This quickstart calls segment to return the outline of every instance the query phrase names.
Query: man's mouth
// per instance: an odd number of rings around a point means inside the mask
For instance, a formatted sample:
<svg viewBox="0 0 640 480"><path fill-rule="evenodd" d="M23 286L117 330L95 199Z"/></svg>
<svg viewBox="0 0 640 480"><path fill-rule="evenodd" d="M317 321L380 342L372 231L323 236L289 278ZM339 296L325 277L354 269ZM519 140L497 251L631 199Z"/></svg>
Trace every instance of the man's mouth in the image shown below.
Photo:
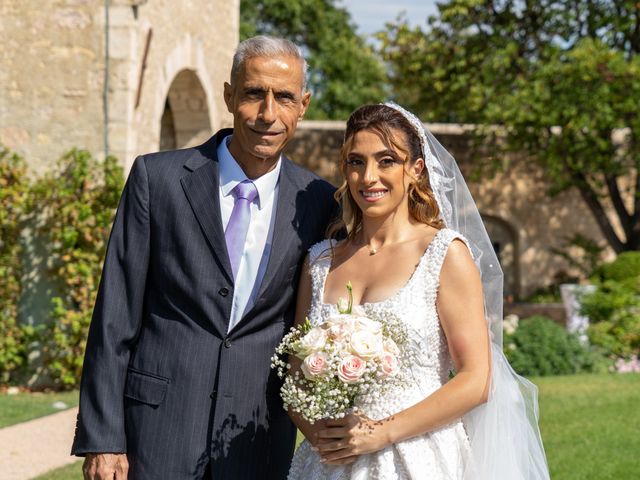
<svg viewBox="0 0 640 480"><path fill-rule="evenodd" d="M255 128L249 127L250 130L254 133L260 136L275 136L279 135L283 133L282 131L277 131L263 130Z"/></svg>

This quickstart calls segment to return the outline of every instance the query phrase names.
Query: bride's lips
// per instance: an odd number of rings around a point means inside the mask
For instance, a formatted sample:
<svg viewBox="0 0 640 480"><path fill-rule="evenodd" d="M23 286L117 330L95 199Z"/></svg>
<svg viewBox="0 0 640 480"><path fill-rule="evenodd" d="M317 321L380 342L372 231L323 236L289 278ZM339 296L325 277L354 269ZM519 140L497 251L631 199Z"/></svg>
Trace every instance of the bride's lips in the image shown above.
<svg viewBox="0 0 640 480"><path fill-rule="evenodd" d="M382 199L386 194L389 191L385 189L369 189L367 190L360 190L359 192L366 202L376 202Z"/></svg>

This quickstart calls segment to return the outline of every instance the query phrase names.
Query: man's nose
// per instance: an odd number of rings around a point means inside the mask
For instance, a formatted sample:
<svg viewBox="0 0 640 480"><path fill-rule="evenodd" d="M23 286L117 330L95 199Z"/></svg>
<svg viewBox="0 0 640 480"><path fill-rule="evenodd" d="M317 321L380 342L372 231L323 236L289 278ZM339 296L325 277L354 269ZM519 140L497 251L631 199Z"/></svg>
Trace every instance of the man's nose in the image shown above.
<svg viewBox="0 0 640 480"><path fill-rule="evenodd" d="M270 124L276 122L276 108L277 108L273 92L269 91L266 94L261 105L260 115L260 119L265 123Z"/></svg>

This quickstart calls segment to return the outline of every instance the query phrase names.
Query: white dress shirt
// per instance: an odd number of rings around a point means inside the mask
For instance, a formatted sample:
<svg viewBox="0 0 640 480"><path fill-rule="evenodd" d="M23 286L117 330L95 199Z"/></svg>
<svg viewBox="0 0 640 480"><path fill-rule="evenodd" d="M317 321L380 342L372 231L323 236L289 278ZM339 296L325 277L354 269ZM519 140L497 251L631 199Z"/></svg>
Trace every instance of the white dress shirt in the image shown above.
<svg viewBox="0 0 640 480"><path fill-rule="evenodd" d="M275 215L278 193L278 182L281 165L281 158L273 170L256 179L252 180L258 192L256 199L250 204L250 223L234 286L231 314L228 328L229 332L253 306L266 271L272 244ZM227 144L231 139L231 135L223 140L218 147L217 152L219 163L219 190L222 225L225 230L229 221L235 202L232 192L238 183L249 179L229 151Z"/></svg>

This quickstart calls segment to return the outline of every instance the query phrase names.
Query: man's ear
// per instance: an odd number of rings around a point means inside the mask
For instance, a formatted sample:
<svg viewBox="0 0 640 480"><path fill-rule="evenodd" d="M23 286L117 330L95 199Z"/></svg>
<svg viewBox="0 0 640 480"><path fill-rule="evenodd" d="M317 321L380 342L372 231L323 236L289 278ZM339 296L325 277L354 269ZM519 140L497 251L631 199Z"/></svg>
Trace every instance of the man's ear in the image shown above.
<svg viewBox="0 0 640 480"><path fill-rule="evenodd" d="M232 86L227 82L225 82L224 85L224 95L223 93L225 103L227 107L229 113L234 113L233 103L234 91Z"/></svg>
<svg viewBox="0 0 640 480"><path fill-rule="evenodd" d="M305 92L302 97L301 102L302 107L298 118L300 121L303 118L310 103L311 97L311 92Z"/></svg>

